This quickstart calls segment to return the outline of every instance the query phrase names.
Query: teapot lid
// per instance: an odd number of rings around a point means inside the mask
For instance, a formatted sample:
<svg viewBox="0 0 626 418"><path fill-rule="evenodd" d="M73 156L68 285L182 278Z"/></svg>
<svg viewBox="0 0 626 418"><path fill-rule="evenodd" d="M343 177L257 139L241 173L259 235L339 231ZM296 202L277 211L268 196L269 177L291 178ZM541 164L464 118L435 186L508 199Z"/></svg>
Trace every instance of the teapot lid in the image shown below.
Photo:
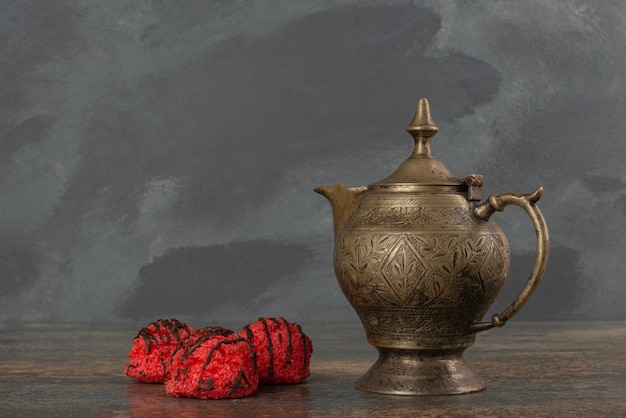
<svg viewBox="0 0 626 418"><path fill-rule="evenodd" d="M393 191L402 192L425 191L437 193L461 193L466 194L473 200L480 199L479 190L482 185L482 176L474 174L461 179L452 174L439 160L432 155L430 142L432 138L439 130L431 117L429 104L427 98L421 98L418 102L414 118L406 129L408 133L412 135L415 145L412 155L405 161L388 177L369 186L368 190L379 191Z"/></svg>

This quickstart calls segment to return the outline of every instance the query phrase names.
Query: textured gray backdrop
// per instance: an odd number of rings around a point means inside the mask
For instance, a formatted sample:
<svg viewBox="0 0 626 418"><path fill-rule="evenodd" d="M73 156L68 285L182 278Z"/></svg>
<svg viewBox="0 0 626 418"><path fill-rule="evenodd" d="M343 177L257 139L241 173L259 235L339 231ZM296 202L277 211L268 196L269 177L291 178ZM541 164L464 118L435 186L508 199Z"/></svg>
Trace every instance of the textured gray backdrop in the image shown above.
<svg viewBox="0 0 626 418"><path fill-rule="evenodd" d="M479 172L485 176L485 193L528 192L543 184L546 192L540 203L551 232L552 252L545 279L519 319L625 319L626 276L626 3L621 0L451 1L156 1L0 1L0 321L145 321L171 316L195 322L249 321L261 315L282 315L293 321L357 320L333 278L331 213L327 200L311 191L315 186L342 182L350 186L372 183L389 175L410 153L413 140L404 132L419 97L428 97L440 132L433 140L434 153L458 176ZM494 310L509 303L527 277L535 251L532 226L522 211L509 209L495 218L508 235L514 253L511 275Z"/></svg>

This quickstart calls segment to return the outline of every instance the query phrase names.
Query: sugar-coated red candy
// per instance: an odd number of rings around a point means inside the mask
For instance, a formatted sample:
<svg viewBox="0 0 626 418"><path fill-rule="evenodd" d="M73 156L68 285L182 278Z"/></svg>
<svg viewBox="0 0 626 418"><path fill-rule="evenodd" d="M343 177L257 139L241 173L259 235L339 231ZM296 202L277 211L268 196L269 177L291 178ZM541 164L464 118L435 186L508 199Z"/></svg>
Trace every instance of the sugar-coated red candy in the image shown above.
<svg viewBox="0 0 626 418"><path fill-rule="evenodd" d="M181 397L192 397L206 399L236 398L250 395L255 392L258 387L259 379L253 351L248 342L232 331L219 327L206 327L193 334L180 344L171 357L172 374L165 383L166 393Z"/></svg>
<svg viewBox="0 0 626 418"><path fill-rule="evenodd" d="M174 319L160 319L141 329L134 339L129 355L129 364L125 366L125 372L127 376L148 383L164 383L171 373L170 366L170 358L173 352L180 342L194 332L192 326Z"/></svg>
<svg viewBox="0 0 626 418"><path fill-rule="evenodd" d="M245 326L239 335L250 343L256 355L260 383L275 383L282 384L303 382L310 374L310 360L313 350L311 340L302 330L300 325L289 322L282 317L277 318L263 317L258 320Z"/></svg>
<svg viewBox="0 0 626 418"><path fill-rule="evenodd" d="M234 331L218 326L208 326L197 330L181 341L181 343L174 349L170 358L170 368L173 362L177 365L180 363L180 359L185 351L186 347L196 342L202 338L206 338L210 336L220 335L227 336L234 334Z"/></svg>

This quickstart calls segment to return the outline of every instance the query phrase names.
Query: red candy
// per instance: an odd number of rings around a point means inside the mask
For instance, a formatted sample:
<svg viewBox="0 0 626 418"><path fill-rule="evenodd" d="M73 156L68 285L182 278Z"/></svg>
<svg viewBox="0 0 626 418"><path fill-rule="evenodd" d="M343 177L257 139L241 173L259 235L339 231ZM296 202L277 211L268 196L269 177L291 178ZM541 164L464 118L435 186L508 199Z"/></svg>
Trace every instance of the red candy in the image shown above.
<svg viewBox="0 0 626 418"><path fill-rule="evenodd" d="M125 372L127 376L148 383L163 383L167 379L171 372L169 358L180 342L194 332L192 327L175 319L159 319L140 330L137 336L134 340L129 355L129 364L125 366Z"/></svg>
<svg viewBox="0 0 626 418"><path fill-rule="evenodd" d="M171 358L172 374L166 382L166 392L176 396L193 397L207 399L237 398L249 395L256 391L259 381L256 364L254 360L254 353L247 342L232 331L217 327L206 327L189 336L175 351Z"/></svg>
<svg viewBox="0 0 626 418"><path fill-rule="evenodd" d="M144 382L153 383L165 383L166 393L179 397L191 397L207 399L237 398L250 395L257 390L259 383L275 383L279 384L303 382L310 374L310 360L313 349L311 341L303 332L298 324L288 322L282 317L276 318L264 317L246 326L239 334L220 327L206 327L196 331L189 325L174 319L160 319L141 329L133 341L129 356L130 363L124 367L126 375Z"/></svg>
<svg viewBox="0 0 626 418"><path fill-rule="evenodd" d="M288 322L283 318L273 318L265 317L244 327L239 335L248 341L256 354L256 359L260 383L301 383L310 375L310 359L313 349L311 341L303 332L298 324Z"/></svg>

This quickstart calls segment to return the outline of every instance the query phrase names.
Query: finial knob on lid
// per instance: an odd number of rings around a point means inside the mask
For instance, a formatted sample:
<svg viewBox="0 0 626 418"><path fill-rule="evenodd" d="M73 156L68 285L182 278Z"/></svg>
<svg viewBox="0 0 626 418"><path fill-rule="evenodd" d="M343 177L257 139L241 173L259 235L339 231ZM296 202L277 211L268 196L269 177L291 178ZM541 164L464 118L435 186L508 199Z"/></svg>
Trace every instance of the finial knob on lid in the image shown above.
<svg viewBox="0 0 626 418"><path fill-rule="evenodd" d="M418 102L415 115L412 121L409 125L406 130L414 136L417 134L432 136L437 133L439 129L434 122L431 116L429 103L426 98L421 98Z"/></svg>
<svg viewBox="0 0 626 418"><path fill-rule="evenodd" d="M426 98L421 98L418 102L414 118L406 129L413 137L415 141L415 145L414 156L424 156L428 157L432 155L430 148L430 139L440 130L434 122L431 116L429 103Z"/></svg>
<svg viewBox="0 0 626 418"><path fill-rule="evenodd" d="M432 154L430 144L432 137L440 130L434 123L430 113L430 107L427 99L421 98L418 102L415 116L406 130L411 134L415 142L415 146L412 155L405 161L388 177L372 185L372 190L383 189L387 191L392 190L388 187L397 187L432 186L436 188L440 186L459 188L467 188L466 184L454 175L436 158Z"/></svg>

